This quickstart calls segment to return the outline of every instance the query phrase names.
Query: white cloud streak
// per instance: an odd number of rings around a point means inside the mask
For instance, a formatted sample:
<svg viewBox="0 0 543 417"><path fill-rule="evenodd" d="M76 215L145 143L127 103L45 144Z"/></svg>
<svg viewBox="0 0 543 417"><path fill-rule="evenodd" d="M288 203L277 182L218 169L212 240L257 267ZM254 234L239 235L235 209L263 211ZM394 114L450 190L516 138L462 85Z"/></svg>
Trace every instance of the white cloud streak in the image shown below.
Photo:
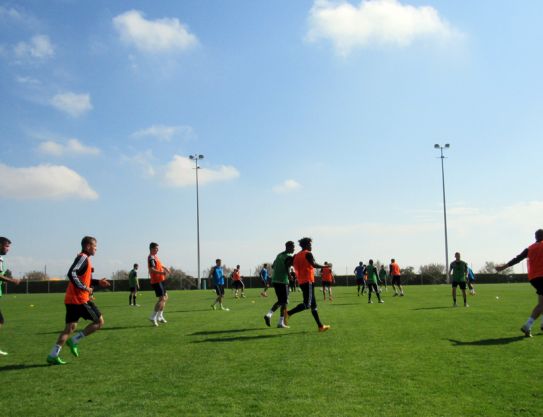
<svg viewBox="0 0 543 417"><path fill-rule="evenodd" d="M195 166L193 161L186 157L175 155L172 161L168 164L165 175L166 184L175 187L180 187L191 186L195 184L195 174L194 170ZM198 173L200 186L214 182L220 182L229 181L238 178L240 174L236 168L231 166L221 166L217 169L200 168Z"/></svg>
<svg viewBox="0 0 543 417"><path fill-rule="evenodd" d="M55 52L54 47L50 40L48 36L44 35L37 35L33 36L29 42L21 42L17 43L14 47L14 51L15 55L18 59L39 59L41 60L50 58L54 56Z"/></svg>
<svg viewBox="0 0 543 417"><path fill-rule="evenodd" d="M330 40L340 55L347 55L355 48L377 45L381 46L390 45L404 47L421 38L446 40L461 37L461 33L440 17L437 10L429 6L418 6L405 5L396 0L362 0L357 7L345 1L338 2L326 0L316 0L309 14L309 30L305 39L310 42L315 42L321 39Z"/></svg>
<svg viewBox="0 0 543 417"><path fill-rule="evenodd" d="M90 95L87 93L83 94L79 94L71 92L67 92L65 93L57 94L50 100L50 104L54 107L61 111L66 113L73 117L78 117L85 113L89 111L93 108L91 101Z"/></svg>
<svg viewBox="0 0 543 417"><path fill-rule="evenodd" d="M134 165L140 170L144 177L155 177L156 172L152 164L154 158L151 150L146 150L148 151L141 152L131 156L121 155L121 161Z"/></svg>
<svg viewBox="0 0 543 417"><path fill-rule="evenodd" d="M194 133L193 129L189 126L177 126L155 125L150 126L150 127L136 131L131 136L135 138L154 138L160 141L171 141L175 137L191 137Z"/></svg>
<svg viewBox="0 0 543 417"><path fill-rule="evenodd" d="M287 179L282 183L273 187L274 192L279 194L291 192L301 188L301 184L300 184L296 181L292 179Z"/></svg>
<svg viewBox="0 0 543 417"><path fill-rule="evenodd" d="M72 197L76 198L93 200L98 198L98 193L91 188L86 180L77 173L66 166L50 165L45 164L31 167L21 168L15 168L0 163L0 177L2 180L0 183L0 196L5 199L60 199Z"/></svg>
<svg viewBox="0 0 543 417"><path fill-rule="evenodd" d="M93 156L98 155L102 152L98 148L84 145L77 139L73 138L68 140L65 144L49 140L41 143L37 149L42 153L48 155L56 156L73 155L91 155Z"/></svg>
<svg viewBox="0 0 543 417"><path fill-rule="evenodd" d="M189 32L187 28L176 18L165 18L154 20L149 20L145 19L144 14L137 10L131 10L117 16L113 20L113 25L118 32L122 41L137 48L138 50L148 53L158 53L176 51L183 51L192 48L198 44L198 40L196 36Z"/></svg>

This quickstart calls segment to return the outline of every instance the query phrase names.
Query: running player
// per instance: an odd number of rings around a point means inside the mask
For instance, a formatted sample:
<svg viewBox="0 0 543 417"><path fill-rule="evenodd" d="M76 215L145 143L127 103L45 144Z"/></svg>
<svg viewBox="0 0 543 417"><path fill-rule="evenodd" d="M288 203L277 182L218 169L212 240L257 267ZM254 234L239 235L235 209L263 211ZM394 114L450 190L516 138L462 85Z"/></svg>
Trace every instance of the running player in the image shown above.
<svg viewBox="0 0 543 417"><path fill-rule="evenodd" d="M261 292L261 296L266 297L268 296L267 292L270 285L269 280L269 273L267 268L268 266L267 264L263 264L263 266L259 273L260 278L262 283L265 289Z"/></svg>
<svg viewBox="0 0 543 417"><path fill-rule="evenodd" d="M321 269L322 291L323 291L324 301L326 301L326 293L328 290L329 300L331 303L332 299L332 285L335 281L331 267L333 266L327 262L324 262L324 268Z"/></svg>
<svg viewBox="0 0 543 417"><path fill-rule="evenodd" d="M379 271L379 280L381 284L384 283L386 293L387 291L387 273L385 269L385 266L381 264Z"/></svg>
<svg viewBox="0 0 543 417"><path fill-rule="evenodd" d="M468 264L460 259L460 253L456 251L455 256L455 260L450 265L450 270L452 273L452 288L453 306L456 307L457 305L456 296L456 292L457 286L460 286L463 296L464 303L464 307L470 307L467 303L466 290L466 281L468 273Z"/></svg>
<svg viewBox="0 0 543 417"><path fill-rule="evenodd" d="M293 265L297 276L298 282L303 294L303 302L287 312L287 317L291 316L299 312L310 308L315 321L318 326L319 333L330 329L330 325L324 325L320 320L317 309L317 305L314 293L314 268L322 269L324 266L316 263L311 252L312 248L312 239L305 237L298 241L302 250L295 255L293 261Z"/></svg>
<svg viewBox="0 0 543 417"><path fill-rule="evenodd" d="M366 271L368 279L368 303L373 303L371 300L372 291L375 291L380 304L385 302L380 298L380 294L377 283L378 283L378 272L377 268L373 264L373 260L370 258L369 263L366 267Z"/></svg>
<svg viewBox="0 0 543 417"><path fill-rule="evenodd" d="M277 302L273 305L269 311L264 317L265 323L269 327L273 313L280 307L280 318L277 327L280 328L289 328L285 322L285 314L287 310L289 294L289 271L293 261L293 255L295 248L294 242L288 241L285 245L285 251L278 254L272 266L273 271L271 280L277 297Z"/></svg>
<svg viewBox="0 0 543 417"><path fill-rule="evenodd" d="M517 256L505 264L496 267L497 272L501 271L518 263L527 258L528 272L528 279L530 283L535 289L538 296L538 304L536 305L526 323L521 327L521 331L528 337L532 337L531 328L536 319L543 313L543 229L538 229L535 233L535 238L536 242L532 244ZM541 324L541 329L543 332L543 321Z"/></svg>
<svg viewBox="0 0 543 417"><path fill-rule="evenodd" d="M289 288L290 292L295 292L296 290L297 282L297 278L293 267L290 267L289 270Z"/></svg>
<svg viewBox="0 0 543 417"><path fill-rule="evenodd" d="M475 289L473 284L475 280L475 276L473 271L468 265L468 269L467 284L471 295L476 295Z"/></svg>
<svg viewBox="0 0 543 417"><path fill-rule="evenodd" d="M93 294L93 289L92 285L98 284L103 287L111 286L105 278L96 281L92 277L93 270L90 258L96 253L97 242L94 237L86 236L81 241L82 252L78 254L68 272L69 283L65 295L66 317L65 321L66 325L64 329L60 334L56 342L47 358L47 363L54 365L62 365L67 363L59 357L60 352L65 343L69 346L71 352L75 357L79 357L79 349L78 345L81 340L103 327L104 323L103 317L98 308L91 299ZM80 318L93 322L86 326L84 330L77 333L70 338L70 335L76 330L78 322Z"/></svg>
<svg viewBox="0 0 543 417"><path fill-rule="evenodd" d="M7 254L10 249L11 242L8 238L4 237L0 237L0 298L2 295L2 281L9 282L13 283L17 285L20 283L20 280L5 276L7 268L4 260L2 256ZM4 323L4 318L0 310L0 329ZM0 349L0 355L6 356L8 353Z"/></svg>
<svg viewBox="0 0 543 417"><path fill-rule="evenodd" d="M157 255L159 248L159 243L151 242L149 246L150 253L148 257L148 267L151 285L154 290L155 294L158 299L155 305L152 313L149 319L152 322L153 326L158 326L158 323L167 323L163 314L166 303L168 299L168 295L164 285L167 276L171 271L162 264Z"/></svg>
<svg viewBox="0 0 543 417"><path fill-rule="evenodd" d="M400 266L396 263L395 259L391 259L391 263L389 267L389 274L392 278L392 285L394 292L394 296L404 296L403 287L402 289L401 280L401 271Z"/></svg>
<svg viewBox="0 0 543 417"><path fill-rule="evenodd" d="M209 277L213 279L214 284L217 297L215 301L211 306L214 311L218 303L221 310L228 311L230 310L223 306L224 293L225 293L224 287L225 283L224 276L221 259L216 259L216 265L211 268L210 272Z"/></svg>
<svg viewBox="0 0 543 417"><path fill-rule="evenodd" d="M365 287L365 282L364 277L366 268L363 263L364 262L360 261L358 266L354 269L354 273L356 278L357 288L357 292L358 296L359 296L364 293ZM362 292L361 290L362 287Z"/></svg>
<svg viewBox="0 0 543 417"><path fill-rule="evenodd" d="M245 299L244 288L244 284L241 278L240 271L240 265L237 265L233 272L231 276L232 280L232 287L234 290L234 296L235 298L239 298L238 293L240 289L241 291L241 297Z"/></svg>
<svg viewBox="0 0 543 417"><path fill-rule="evenodd" d="M137 291L139 290L139 281L137 277L138 264L136 262L133 266L133 268L130 272L128 278L129 289L130 293L129 298L129 306L135 306L139 307L140 306L136 302Z"/></svg>

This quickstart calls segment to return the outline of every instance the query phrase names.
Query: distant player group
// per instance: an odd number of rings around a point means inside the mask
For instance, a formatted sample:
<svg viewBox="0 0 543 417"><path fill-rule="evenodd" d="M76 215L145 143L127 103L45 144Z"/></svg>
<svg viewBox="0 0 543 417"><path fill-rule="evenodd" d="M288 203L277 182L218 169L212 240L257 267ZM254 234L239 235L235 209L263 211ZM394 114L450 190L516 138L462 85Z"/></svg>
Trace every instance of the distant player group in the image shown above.
<svg viewBox="0 0 543 417"><path fill-rule="evenodd" d="M320 333L329 330L330 326L322 323L318 313L315 292L315 269L321 269L322 289L325 301L327 296L332 302L332 285L334 281L331 264L325 262L323 266L316 262L312 253L312 239L305 237L298 241L301 249L296 255L294 241L286 242L284 251L277 255L273 264L271 279L268 279L266 264L260 274L264 287L262 296L266 296L271 283L275 292L277 300L264 317L265 324L270 327L273 314L279 309L280 315L277 327L287 329L290 317L309 308ZM64 300L66 310L65 327L58 337L47 358L47 364L62 365L66 363L59 355L66 344L73 356L79 357L79 342L104 326L104 319L100 311L93 301L94 286L109 287L110 283L104 278L97 280L92 277L94 270L90 259L97 251L97 242L94 237L86 236L81 240L81 252L77 255L68 272L69 281ZM538 303L521 329L524 336L531 337L532 324L543 312L543 228L535 232L535 242L506 264L497 266L496 270L501 271L526 259L528 263L528 279L538 295ZM159 244L152 242L149 246L148 266L151 285L157 298L149 319L154 327L167 322L163 315L168 296L163 283L171 272L158 259ZM370 259L367 266L362 262L354 269L358 295L363 294L368 287L368 303L372 303L371 297L374 292L379 303L383 303L379 284L387 285L387 274L383 265L378 269ZM466 288L474 295L473 273L457 252L451 265L453 306L457 305L456 293L459 286L462 292L464 306L468 308ZM211 308L229 311L223 304L225 289L225 278L221 259L217 259L215 266L209 271L215 285L216 298ZM7 254L12 242L5 237L0 237L0 280L18 285L20 280L9 277L3 256ZM405 296L401 281L401 269L393 258L388 269L395 296ZM137 278L138 265L134 263L134 267L129 276L130 295L129 306L137 306L136 299L139 284ZM238 264L231 275L235 298L246 296ZM294 276L303 296L302 302L289 310L289 293L296 287L291 284ZM91 322L81 331L75 332L80 318ZM0 311L0 329L4 322L4 317ZM7 352L0 350L0 355L5 356Z"/></svg>

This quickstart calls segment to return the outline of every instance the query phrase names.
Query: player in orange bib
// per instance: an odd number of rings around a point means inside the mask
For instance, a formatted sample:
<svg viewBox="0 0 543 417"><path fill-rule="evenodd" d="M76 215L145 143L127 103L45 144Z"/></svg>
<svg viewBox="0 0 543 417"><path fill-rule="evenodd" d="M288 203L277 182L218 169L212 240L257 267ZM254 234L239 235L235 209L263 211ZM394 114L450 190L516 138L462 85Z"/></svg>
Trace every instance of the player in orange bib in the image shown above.
<svg viewBox="0 0 543 417"><path fill-rule="evenodd" d="M391 276L393 291L394 289L394 296L404 296L403 287L402 289L401 280L401 273L400 266L396 263L395 259L391 259L391 263L389 267L389 275Z"/></svg>
<svg viewBox="0 0 543 417"><path fill-rule="evenodd" d="M234 291L234 296L235 298L239 298L238 292L241 290L241 297L245 299L244 288L244 284L241 278L240 271L240 265L237 265L231 275L232 283L232 287Z"/></svg>
<svg viewBox="0 0 543 417"><path fill-rule="evenodd" d="M159 248L159 243L151 242L149 246L150 253L148 257L148 266L151 285L155 292L155 294L158 298L153 311L149 319L155 327L159 322L163 323L167 323L163 315L163 313L168 296L164 284L167 276L170 272L168 268L164 267L157 255Z"/></svg>
<svg viewBox="0 0 543 417"><path fill-rule="evenodd" d="M329 301L332 301L332 284L335 282L331 267L333 266L327 262L324 262L324 266L321 270L322 289L324 298L324 301L326 301L326 292L328 292L329 297Z"/></svg>
<svg viewBox="0 0 543 417"><path fill-rule="evenodd" d="M111 286L105 278L98 280L91 279L93 270L90 258L96 253L97 243L95 237L85 236L81 242L82 251L75 259L68 272L69 283L65 295L66 317L66 325L64 330L60 334L57 341L47 359L47 363L54 365L62 365L67 363L59 357L60 351L66 342L75 358L79 356L78 344L84 337L88 336L101 328L104 324L104 320L102 315L98 308L91 299L93 292L93 284L98 284L103 287ZM70 338L70 335L76 330L78 322L80 318L93 322L86 326L84 330L77 333Z"/></svg>
<svg viewBox="0 0 543 417"><path fill-rule="evenodd" d="M316 263L311 252L312 248L312 239L306 237L299 240L299 244L302 250L295 255L293 260L293 264L296 274L298 282L303 294L303 302L299 304L291 310L288 311L286 317L289 317L299 312L310 308L313 316L318 327L319 332L323 332L329 330L331 326L325 325L321 322L318 314L316 301L314 291L314 268L321 269L325 267Z"/></svg>
<svg viewBox="0 0 543 417"><path fill-rule="evenodd" d="M521 331L528 337L532 337L531 328L536 319L543 313L543 229L538 229L535 233L535 238L536 242L531 245L516 257L507 263L496 267L498 272L516 264L527 258L528 274L528 279L530 283L535 289L538 296L538 304L536 305L526 323L521 327ZM541 329L543 332L543 322L541 325Z"/></svg>

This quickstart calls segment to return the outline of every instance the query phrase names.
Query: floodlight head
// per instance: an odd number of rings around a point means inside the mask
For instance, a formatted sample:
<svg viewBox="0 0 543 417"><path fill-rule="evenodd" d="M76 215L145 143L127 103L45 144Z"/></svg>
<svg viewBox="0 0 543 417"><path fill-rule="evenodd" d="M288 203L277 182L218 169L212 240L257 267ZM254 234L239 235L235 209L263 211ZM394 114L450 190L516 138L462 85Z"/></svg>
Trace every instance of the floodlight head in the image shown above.
<svg viewBox="0 0 543 417"><path fill-rule="evenodd" d="M451 145L447 143L446 145L445 143L445 148L449 148L450 146Z"/></svg>
<svg viewBox="0 0 543 417"><path fill-rule="evenodd" d="M434 148L439 149L440 147L440 145L439 144L435 144L434 147Z"/></svg>
<svg viewBox="0 0 543 417"><path fill-rule="evenodd" d="M203 159L204 157L204 155L200 155L202 154L198 155L199 159Z"/></svg>
<svg viewBox="0 0 543 417"><path fill-rule="evenodd" d="M190 154L189 159L193 160L195 158L193 157L195 156L191 155Z"/></svg>

